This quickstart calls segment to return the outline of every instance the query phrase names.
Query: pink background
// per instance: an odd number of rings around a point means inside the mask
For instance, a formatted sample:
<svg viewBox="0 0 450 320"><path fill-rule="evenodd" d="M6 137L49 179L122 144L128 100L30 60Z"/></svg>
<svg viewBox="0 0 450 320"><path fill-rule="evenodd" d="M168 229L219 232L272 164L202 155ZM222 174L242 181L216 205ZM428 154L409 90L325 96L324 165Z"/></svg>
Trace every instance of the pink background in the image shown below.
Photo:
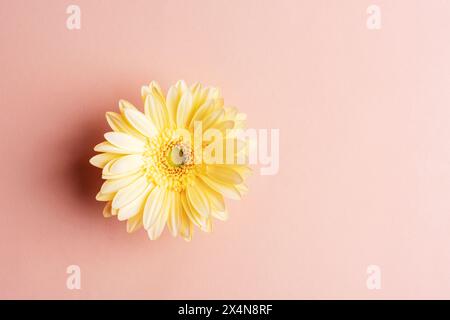
<svg viewBox="0 0 450 320"><path fill-rule="evenodd" d="M182 298L450 298L450 2L442 0L426 1L316 1L215 0L211 1L58 1L0 0L1 208L0 237L0 298L146 298L151 299ZM257 172L250 180L250 193L242 202L229 202L231 218L227 223L216 221L212 235L196 232L191 244L165 233L159 241L151 242L143 231L128 235L123 222L102 218L102 205L93 199L101 183L100 170L89 166L88 160L107 127L104 112L116 109L120 97L140 103L139 87L156 79L164 89L179 79L221 86L225 100L248 114L250 127L280 129L280 174L262 177ZM382 30L371 31L366 28L367 6L378 3L382 13ZM81 30L66 30L66 7L70 4L80 5L82 18ZM372 264L382 267L382 290L366 289L366 267ZM66 289L66 268L73 263L81 267L81 291Z"/></svg>

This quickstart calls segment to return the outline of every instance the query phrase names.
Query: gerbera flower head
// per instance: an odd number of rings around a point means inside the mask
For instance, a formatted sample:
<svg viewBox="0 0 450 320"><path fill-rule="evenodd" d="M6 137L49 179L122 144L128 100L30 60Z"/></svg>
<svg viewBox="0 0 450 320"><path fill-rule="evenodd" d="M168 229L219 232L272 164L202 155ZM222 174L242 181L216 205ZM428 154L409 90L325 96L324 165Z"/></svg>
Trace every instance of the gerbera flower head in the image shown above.
<svg viewBox="0 0 450 320"><path fill-rule="evenodd" d="M141 94L144 105L144 114L124 99L119 102L120 113L106 112L106 119L113 131L105 133L105 141L95 146L94 150L100 153L90 159L91 164L102 169L102 177L105 181L96 197L97 200L107 202L103 211L105 217L117 216L120 221L127 220L127 231L132 232L143 226L152 240L156 239L160 236L166 225L173 236L181 235L185 240L190 240L195 226L206 232L211 232L213 217L225 221L228 217L223 198L240 199L247 190L244 180L251 171L246 164L247 143L243 139L239 139L237 132L245 127L245 116L234 108L226 107L218 89L197 84L188 87L184 81L179 81L164 95L158 83L154 82L142 87Z"/></svg>

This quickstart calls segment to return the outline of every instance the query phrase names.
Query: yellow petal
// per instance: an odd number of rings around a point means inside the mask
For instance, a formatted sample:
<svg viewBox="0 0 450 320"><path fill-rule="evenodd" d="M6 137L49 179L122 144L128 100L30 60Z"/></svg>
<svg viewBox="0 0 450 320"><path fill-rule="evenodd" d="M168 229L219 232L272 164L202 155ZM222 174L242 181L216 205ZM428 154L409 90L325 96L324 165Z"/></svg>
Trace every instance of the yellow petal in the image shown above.
<svg viewBox="0 0 450 320"><path fill-rule="evenodd" d="M127 186L142 176L143 172L138 172L138 173L131 175L126 176L122 178L116 179L110 179L105 181L102 186L100 190L103 193L114 193Z"/></svg>
<svg viewBox="0 0 450 320"><path fill-rule="evenodd" d="M192 239L193 229L193 224L181 204L181 214L180 231L180 235L185 239L183 240L189 241ZM182 197L180 193L180 201ZM180 203L182 203L181 200Z"/></svg>
<svg viewBox="0 0 450 320"><path fill-rule="evenodd" d="M139 139L144 139L144 137L136 130L129 125L126 120L122 115L112 112L107 112L106 114L106 118L108 123L113 130L113 131L118 132L126 133L135 137Z"/></svg>
<svg viewBox="0 0 450 320"><path fill-rule="evenodd" d="M190 205L185 192L182 192L180 198L182 204L183 210L186 214L189 220L200 228L203 224L204 218L194 209Z"/></svg>
<svg viewBox="0 0 450 320"><path fill-rule="evenodd" d="M198 107L200 104L204 102L204 98L207 96L204 93L204 91L201 84L200 83L196 83L191 86L190 91L192 95L193 99L193 105L194 107Z"/></svg>
<svg viewBox="0 0 450 320"><path fill-rule="evenodd" d="M178 80L176 84L175 85L180 92L183 93L188 90L189 90L189 89L185 81L183 80Z"/></svg>
<svg viewBox="0 0 450 320"><path fill-rule="evenodd" d="M193 115L191 119L188 119L189 124L189 128L194 128L194 125L195 121L202 121L204 117L205 117L211 113L214 109L214 101L212 100L208 100L198 108Z"/></svg>
<svg viewBox="0 0 450 320"><path fill-rule="evenodd" d="M214 128L221 131L226 131L228 129L232 129L234 126L234 122L230 120L222 120L224 121L220 121L214 125Z"/></svg>
<svg viewBox="0 0 450 320"><path fill-rule="evenodd" d="M209 200L211 206L211 210L225 211L225 202L223 197L222 194L221 194L214 190L202 181L202 185L201 189L206 195Z"/></svg>
<svg viewBox="0 0 450 320"><path fill-rule="evenodd" d="M113 173L111 172L111 168L119 159L119 158L109 162L103 169L102 172L102 178L106 180L112 180L121 179L127 177L131 175L138 174L142 169L143 168L139 168L132 171L128 171Z"/></svg>
<svg viewBox="0 0 450 320"><path fill-rule="evenodd" d="M141 87L141 97L144 102L145 100L147 96L147 95L151 93L151 91L149 87L144 85L144 86Z"/></svg>
<svg viewBox="0 0 450 320"><path fill-rule="evenodd" d="M235 186L241 195L242 196L243 196L248 193L248 188L246 184L244 183L240 184L239 184Z"/></svg>
<svg viewBox="0 0 450 320"><path fill-rule="evenodd" d="M103 216L106 218L108 218L112 216L111 209L111 203L109 200L105 206L103 210Z"/></svg>
<svg viewBox="0 0 450 320"><path fill-rule="evenodd" d="M136 110L131 109L127 109L124 113L126 118L133 127L142 134L146 136L147 137L151 137L155 136L158 132L157 130L153 124L145 115L140 112Z"/></svg>
<svg viewBox="0 0 450 320"><path fill-rule="evenodd" d="M169 122L168 113L164 102L157 96L152 93L146 97L145 104L145 113L147 117L149 117L152 122L159 131L160 131L169 126Z"/></svg>
<svg viewBox="0 0 450 320"><path fill-rule="evenodd" d="M141 89L141 96L143 101L145 101L145 99L147 96L148 95L153 92L153 93L159 95L164 101L164 96L161 89L159 85L156 81L152 81L148 86L142 86Z"/></svg>
<svg viewBox="0 0 450 320"><path fill-rule="evenodd" d="M98 154L92 157L89 161L92 165L98 167L98 168L102 168L107 165L110 161L115 159L119 156L117 154L107 153L100 153L102 154Z"/></svg>
<svg viewBox="0 0 450 320"><path fill-rule="evenodd" d="M214 87L208 87L207 89L206 87L207 97L206 99L211 99L215 100L220 98L220 90L218 88Z"/></svg>
<svg viewBox="0 0 450 320"><path fill-rule="evenodd" d="M227 184L239 184L243 182L243 179L239 173L235 170L233 166L224 165L208 165L206 171L207 175L211 178Z"/></svg>
<svg viewBox="0 0 450 320"><path fill-rule="evenodd" d="M189 87L191 88L189 88L193 95L193 97L196 93L197 94L201 91L202 87L201 83L197 82L196 82Z"/></svg>
<svg viewBox="0 0 450 320"><path fill-rule="evenodd" d="M209 218L205 221L204 226L200 229L203 231L208 233L212 232L212 219Z"/></svg>
<svg viewBox="0 0 450 320"><path fill-rule="evenodd" d="M183 128L186 126L188 118L191 112L192 108L192 96L190 92L186 91L181 98L181 99L178 106L176 123L178 128Z"/></svg>
<svg viewBox="0 0 450 320"><path fill-rule="evenodd" d="M222 221L224 221L228 220L229 216L227 211L226 210L224 211L212 210L211 214L212 214L213 217L218 219Z"/></svg>
<svg viewBox="0 0 450 320"><path fill-rule="evenodd" d="M208 87L204 88L201 86L199 87L193 87L192 89L194 100L193 104L194 106L195 111L196 110L203 104L204 104L208 96L208 93L210 89Z"/></svg>
<svg viewBox="0 0 450 320"><path fill-rule="evenodd" d="M175 125L177 121L176 122L177 116L177 111L179 102L182 95L189 90L186 84L183 80L181 80L176 83L176 85L170 87L167 94L166 101L166 106L168 113L168 117L171 124Z"/></svg>
<svg viewBox="0 0 450 320"><path fill-rule="evenodd" d="M139 229L142 225L142 212L134 216L127 220L127 232L130 233L134 232Z"/></svg>
<svg viewBox="0 0 450 320"><path fill-rule="evenodd" d="M215 129L215 125L222 117L224 112L223 109L218 109L211 112L211 113L202 120L202 126L203 130L207 130L212 127L214 126Z"/></svg>
<svg viewBox="0 0 450 320"><path fill-rule="evenodd" d="M224 196L228 198L236 200L240 200L241 199L241 195L235 186L230 184L225 184L204 175L200 175L199 177L209 186L214 190L218 192Z"/></svg>
<svg viewBox="0 0 450 320"><path fill-rule="evenodd" d="M163 231L166 223L167 221L167 215L168 214L164 213L160 215L160 216L150 229L147 230L148 235L151 241L152 240L156 240L159 238Z"/></svg>
<svg viewBox="0 0 450 320"><path fill-rule="evenodd" d="M161 213L163 209L163 203L166 197L166 191L157 185L150 193L146 201L144 209L143 221L144 227L147 231L156 222Z"/></svg>
<svg viewBox="0 0 450 320"><path fill-rule="evenodd" d="M130 151L117 147L106 141L98 144L94 147L94 151L99 152L111 153L118 154L127 154L131 153Z"/></svg>
<svg viewBox="0 0 450 320"><path fill-rule="evenodd" d="M149 238L152 240L156 240L161 234L166 224L167 223L169 210L167 209L168 205L168 198L164 197L162 209L155 222L151 227L147 230Z"/></svg>
<svg viewBox="0 0 450 320"><path fill-rule="evenodd" d="M187 198L189 203L192 207L194 209L204 217L208 217L210 213L210 205L208 199L204 193L202 192L200 183L195 183L186 187L186 192Z"/></svg>
<svg viewBox="0 0 450 320"><path fill-rule="evenodd" d="M135 153L144 152L145 142L130 135L125 133L117 132L109 132L104 135L107 141L108 141L115 146L121 149L129 151Z"/></svg>
<svg viewBox="0 0 450 320"><path fill-rule="evenodd" d="M119 158L108 163L103 169L102 173L106 176L122 175L127 173L131 174L136 172L140 170L144 164L143 156L139 154L133 154L131 155L126 155Z"/></svg>
<svg viewBox="0 0 450 320"><path fill-rule="evenodd" d="M106 194L99 192L96 196L96 200L99 201L109 201L113 200L115 194L114 193L110 193Z"/></svg>
<svg viewBox="0 0 450 320"><path fill-rule="evenodd" d="M136 199L146 191L149 186L149 183L144 175L126 187L118 191L114 197L112 204L112 208L119 209L130 203Z"/></svg>
<svg viewBox="0 0 450 320"><path fill-rule="evenodd" d="M176 124L178 101L179 103L180 95L177 87L173 86L169 88L166 99L166 105L171 123Z"/></svg>
<svg viewBox="0 0 450 320"><path fill-rule="evenodd" d="M156 81L152 81L149 85L149 89L153 94L158 95L161 100L165 102L165 99L162 91L159 85Z"/></svg>
<svg viewBox="0 0 450 320"><path fill-rule="evenodd" d="M181 220L181 209L182 211L180 196L180 192L170 191L168 193L169 213L168 218L168 222L167 222L169 230L174 237L177 236L180 228Z"/></svg>
<svg viewBox="0 0 450 320"><path fill-rule="evenodd" d="M152 185L148 185L148 186L144 192L134 200L128 204L120 208L118 214L118 219L121 221L126 220L134 216L143 210L148 194L153 186Z"/></svg>
<svg viewBox="0 0 450 320"><path fill-rule="evenodd" d="M225 118L231 120L235 120L236 116L237 116L238 112L237 108L233 107L224 107L225 113Z"/></svg>
<svg viewBox="0 0 450 320"><path fill-rule="evenodd" d="M245 165L233 165L233 169L237 171L244 179L248 178L250 176L252 172L252 170L249 166Z"/></svg>
<svg viewBox="0 0 450 320"><path fill-rule="evenodd" d="M119 108L122 114L124 114L124 111L127 109L133 109L137 110L137 108L131 103L125 100L121 99L120 101L119 99Z"/></svg>

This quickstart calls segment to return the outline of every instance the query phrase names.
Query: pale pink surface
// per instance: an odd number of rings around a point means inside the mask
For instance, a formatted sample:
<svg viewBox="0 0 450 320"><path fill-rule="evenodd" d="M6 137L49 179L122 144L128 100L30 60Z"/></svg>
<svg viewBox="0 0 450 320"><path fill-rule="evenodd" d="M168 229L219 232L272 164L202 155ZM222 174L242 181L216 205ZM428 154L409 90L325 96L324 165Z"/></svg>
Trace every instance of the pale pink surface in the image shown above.
<svg viewBox="0 0 450 320"><path fill-rule="evenodd" d="M0 273L0 298L205 298L450 298L450 3L446 1L376 1L382 11L382 30L370 32L366 27L368 1L74 1L82 10L82 29L76 32L65 29L67 1L0 1L1 174ZM226 223L216 221L212 235L196 232L191 244L165 233L159 241L151 242L143 231L128 235L124 223L101 217L102 205L93 199L101 183L100 170L89 166L88 160L107 127L104 112L116 109L120 97L138 103L140 86L157 79L165 89L179 79L221 86L226 101L247 113L251 127L280 129L281 139L280 173L275 176L260 176L257 170L250 180L250 194L241 202L228 202L232 218ZM374 263L382 268L382 290L372 292L366 288L366 267ZM66 267L72 263L81 266L83 289L71 291L66 288Z"/></svg>

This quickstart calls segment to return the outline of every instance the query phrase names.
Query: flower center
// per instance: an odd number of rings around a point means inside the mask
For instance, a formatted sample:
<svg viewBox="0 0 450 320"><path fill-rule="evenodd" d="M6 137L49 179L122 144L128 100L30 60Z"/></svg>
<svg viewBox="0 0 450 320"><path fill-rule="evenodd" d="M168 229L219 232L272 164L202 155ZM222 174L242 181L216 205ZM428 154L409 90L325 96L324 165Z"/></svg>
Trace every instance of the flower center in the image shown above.
<svg viewBox="0 0 450 320"><path fill-rule="evenodd" d="M190 146L182 143L182 142L177 143L175 142L171 142L168 146L167 162L168 162L170 166L179 168L180 167L191 164L193 161L192 156L192 152Z"/></svg>
<svg viewBox="0 0 450 320"><path fill-rule="evenodd" d="M158 136L150 139L147 145L147 149L144 155L144 159L147 176L153 180L155 184L159 185L178 192L184 190L187 184L189 178L195 168L193 151L191 145L183 140L183 137L176 137L172 130L166 130Z"/></svg>

